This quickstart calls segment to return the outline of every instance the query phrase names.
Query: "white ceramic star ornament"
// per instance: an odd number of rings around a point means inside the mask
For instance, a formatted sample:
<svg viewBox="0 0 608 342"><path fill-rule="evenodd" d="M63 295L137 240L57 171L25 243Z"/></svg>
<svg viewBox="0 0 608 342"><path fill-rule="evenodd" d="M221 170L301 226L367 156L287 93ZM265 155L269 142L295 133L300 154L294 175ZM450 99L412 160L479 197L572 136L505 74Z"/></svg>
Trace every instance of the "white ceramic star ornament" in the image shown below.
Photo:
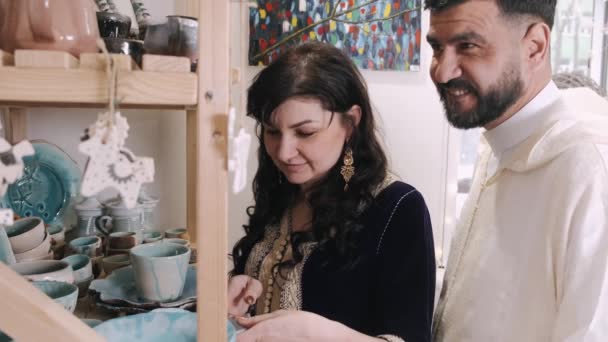
<svg viewBox="0 0 608 342"><path fill-rule="evenodd" d="M93 196L107 188L114 188L119 192L128 208L132 208L137 204L137 200L142 183L152 182L154 177L154 159L145 157L137 157L128 149L123 146L128 134L129 127L126 118L122 117L119 111L114 113L112 118L109 113L101 113L96 123L90 127L84 141L79 144L79 151L89 156L81 186L81 194L86 197Z"/></svg>

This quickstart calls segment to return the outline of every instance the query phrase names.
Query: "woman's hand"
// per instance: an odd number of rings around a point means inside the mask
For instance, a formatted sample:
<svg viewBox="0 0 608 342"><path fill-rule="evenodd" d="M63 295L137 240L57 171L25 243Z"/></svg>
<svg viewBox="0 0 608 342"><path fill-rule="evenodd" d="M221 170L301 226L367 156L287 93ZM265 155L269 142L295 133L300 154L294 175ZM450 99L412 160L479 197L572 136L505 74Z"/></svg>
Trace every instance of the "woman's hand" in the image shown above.
<svg viewBox="0 0 608 342"><path fill-rule="evenodd" d="M237 342L307 342L311 341L320 342L363 341L378 341L377 339L361 334L339 323L310 312L302 311L290 311L280 310L268 314L251 317L238 317L237 322L247 329L237 335Z"/></svg>
<svg viewBox="0 0 608 342"><path fill-rule="evenodd" d="M230 278L228 286L228 312L229 316L234 316L239 317L246 314L250 306L254 304L262 292L262 285L258 280L246 275L238 275Z"/></svg>

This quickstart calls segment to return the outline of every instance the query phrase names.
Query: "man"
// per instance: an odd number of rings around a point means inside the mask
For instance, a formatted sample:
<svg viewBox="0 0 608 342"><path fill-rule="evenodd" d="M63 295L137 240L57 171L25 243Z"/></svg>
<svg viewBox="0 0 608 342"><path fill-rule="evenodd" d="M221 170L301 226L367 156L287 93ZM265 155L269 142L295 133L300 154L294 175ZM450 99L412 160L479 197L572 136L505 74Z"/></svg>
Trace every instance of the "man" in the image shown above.
<svg viewBox="0 0 608 342"><path fill-rule="evenodd" d="M470 195L464 207L452 245L440 300L436 312L433 332L435 340L452 342L475 341L608 341L608 120L605 115L590 115L568 105L551 79L550 52L550 34L557 0L425 0L425 7L431 11L431 22L427 39L434 51L430 74L438 89L449 123L459 128L485 127L482 142L483 151L477 164Z"/></svg>

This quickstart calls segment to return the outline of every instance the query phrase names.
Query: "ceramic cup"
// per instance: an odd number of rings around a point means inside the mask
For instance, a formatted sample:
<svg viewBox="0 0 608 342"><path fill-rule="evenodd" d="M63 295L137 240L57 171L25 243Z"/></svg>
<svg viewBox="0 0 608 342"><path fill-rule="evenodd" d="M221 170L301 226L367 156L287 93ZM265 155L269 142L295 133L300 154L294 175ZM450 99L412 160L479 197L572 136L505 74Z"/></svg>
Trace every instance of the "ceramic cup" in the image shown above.
<svg viewBox="0 0 608 342"><path fill-rule="evenodd" d="M42 280L61 281L69 283L73 283L74 281L73 271L71 265L65 261L49 260L44 260L40 261L35 261L19 263L10 266L15 272L30 280L35 281Z"/></svg>
<svg viewBox="0 0 608 342"><path fill-rule="evenodd" d="M187 247L171 243L152 243L137 246L131 249L130 256L133 267L135 283L139 296L145 299L160 302L166 302L176 300L181 296L185 284L187 269L191 252Z"/></svg>
<svg viewBox="0 0 608 342"><path fill-rule="evenodd" d="M78 295L78 287L72 284L56 281L33 281L32 284L56 302L61 305L67 310L73 313L75 309L77 301Z"/></svg>
<svg viewBox="0 0 608 342"><path fill-rule="evenodd" d="M131 264L130 256L127 254L120 254L118 255L108 256L102 259L102 267L107 276L110 274L116 269L121 268L127 266Z"/></svg>
<svg viewBox="0 0 608 342"><path fill-rule="evenodd" d="M91 257L89 258L94 258L101 255L101 239L96 236L90 236L84 237L77 238L69 242L70 249L76 254L81 254Z"/></svg>
<svg viewBox="0 0 608 342"><path fill-rule="evenodd" d="M41 244L45 238L46 231L42 219L35 217L27 217L15 221L13 225L6 227L6 232L14 252L16 254L22 253L32 249Z"/></svg>
<svg viewBox="0 0 608 342"><path fill-rule="evenodd" d="M189 240L189 236L188 232L186 228L173 228L175 229L170 229L165 231L165 237L168 238L178 238L182 239Z"/></svg>
<svg viewBox="0 0 608 342"><path fill-rule="evenodd" d="M84 281L93 276L91 259L88 256L80 254L75 254L62 259L64 261L68 263L72 266L74 277L74 281L77 283Z"/></svg>
<svg viewBox="0 0 608 342"><path fill-rule="evenodd" d="M129 249L139 244L139 242L135 232L113 232L108 237L108 249Z"/></svg>

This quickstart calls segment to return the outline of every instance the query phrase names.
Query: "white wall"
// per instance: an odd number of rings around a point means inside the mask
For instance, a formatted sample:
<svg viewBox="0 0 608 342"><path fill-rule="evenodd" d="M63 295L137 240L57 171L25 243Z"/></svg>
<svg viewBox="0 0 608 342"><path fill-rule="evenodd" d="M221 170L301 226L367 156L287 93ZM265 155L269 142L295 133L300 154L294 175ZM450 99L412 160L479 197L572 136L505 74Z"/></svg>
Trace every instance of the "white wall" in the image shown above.
<svg viewBox="0 0 608 342"><path fill-rule="evenodd" d="M430 49L423 43L421 72L363 72L368 83L373 103L377 110L393 171L405 181L418 188L427 201L435 231L436 245L440 242L444 213L447 146L448 130L436 92L427 72L430 59ZM150 192L161 197L159 216L162 228L185 226L185 112L175 112L165 115L152 111L134 111L125 111L131 128L127 144L136 154L154 157L156 161L156 181L150 188ZM82 167L86 160L75 149L84 128L94 121L98 110L84 109L35 109L29 111L28 138L42 138L55 143L66 150ZM246 66L247 13L242 11L238 2L231 2L232 20L231 64L242 69L243 84L232 89L232 102L237 108L242 109L244 91L258 68ZM229 196L229 242L231 247L242 234L241 225L246 222L245 207L251 204L251 188L248 184L245 192ZM184 1L149 1L147 3L152 15L179 13ZM256 167L255 145L250 156L249 178L251 179ZM242 122L253 134L253 121L246 117ZM423 14L423 36L428 29L428 13Z"/></svg>

